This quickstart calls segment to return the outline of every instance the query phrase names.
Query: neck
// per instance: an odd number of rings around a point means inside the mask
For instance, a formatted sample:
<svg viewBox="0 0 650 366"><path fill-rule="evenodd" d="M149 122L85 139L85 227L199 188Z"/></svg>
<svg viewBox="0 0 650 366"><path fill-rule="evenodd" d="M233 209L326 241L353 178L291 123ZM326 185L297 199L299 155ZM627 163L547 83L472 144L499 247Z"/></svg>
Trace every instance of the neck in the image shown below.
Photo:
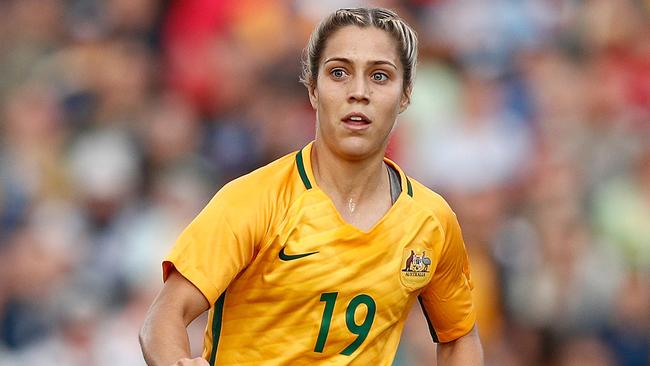
<svg viewBox="0 0 650 366"><path fill-rule="evenodd" d="M353 202L356 204L384 191L389 192L389 185L387 172L383 159L383 149L375 155L359 160L349 160L343 159L330 150L321 142L321 141L315 140L311 153L312 168L319 187L334 200L343 203Z"/></svg>

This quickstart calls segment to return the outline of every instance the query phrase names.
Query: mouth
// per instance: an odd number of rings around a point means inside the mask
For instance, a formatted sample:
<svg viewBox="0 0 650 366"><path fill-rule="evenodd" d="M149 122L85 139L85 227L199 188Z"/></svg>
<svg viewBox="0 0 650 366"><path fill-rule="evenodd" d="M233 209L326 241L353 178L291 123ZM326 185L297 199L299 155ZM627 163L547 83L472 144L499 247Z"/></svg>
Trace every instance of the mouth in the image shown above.
<svg viewBox="0 0 650 366"><path fill-rule="evenodd" d="M359 112L352 112L343 117L341 120L348 128L355 130L359 130L363 129L368 128L372 121L364 114Z"/></svg>

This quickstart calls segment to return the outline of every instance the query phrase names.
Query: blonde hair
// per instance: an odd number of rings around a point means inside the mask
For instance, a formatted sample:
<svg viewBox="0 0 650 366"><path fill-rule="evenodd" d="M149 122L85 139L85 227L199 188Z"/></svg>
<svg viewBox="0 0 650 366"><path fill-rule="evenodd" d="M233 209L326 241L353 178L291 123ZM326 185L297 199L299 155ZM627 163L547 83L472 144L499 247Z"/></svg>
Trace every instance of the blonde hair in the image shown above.
<svg viewBox="0 0 650 366"><path fill-rule="evenodd" d="M313 32L303 53L302 64L302 72L300 80L306 87L315 86L322 55L329 37L340 28L351 25L357 26L362 28L372 26L388 32L398 43L398 52L404 71L403 90L406 94L407 89L412 87L416 68L418 48L417 36L413 28L409 25L393 11L381 8L344 8L334 12L321 21Z"/></svg>

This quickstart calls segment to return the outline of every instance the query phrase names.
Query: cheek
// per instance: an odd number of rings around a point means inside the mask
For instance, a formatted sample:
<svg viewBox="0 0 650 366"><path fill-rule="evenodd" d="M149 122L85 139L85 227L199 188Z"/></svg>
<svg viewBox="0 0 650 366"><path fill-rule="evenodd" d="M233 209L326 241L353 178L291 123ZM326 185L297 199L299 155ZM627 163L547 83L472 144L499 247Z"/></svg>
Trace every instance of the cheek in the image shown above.
<svg viewBox="0 0 650 366"><path fill-rule="evenodd" d="M317 105L318 109L321 114L326 113L333 109L336 103L336 95L329 90L325 87L319 89L319 96Z"/></svg>
<svg viewBox="0 0 650 366"><path fill-rule="evenodd" d="M401 90L391 90L390 92L378 93L375 94L376 96L377 103L384 113L393 114L398 114L401 106L402 99L402 95Z"/></svg>
<svg viewBox="0 0 650 366"><path fill-rule="evenodd" d="M325 91L320 90L319 93L318 99L315 106L316 110L317 118L320 128L328 129L331 124L330 121L332 120L335 109L334 107L335 105L333 100L331 96Z"/></svg>

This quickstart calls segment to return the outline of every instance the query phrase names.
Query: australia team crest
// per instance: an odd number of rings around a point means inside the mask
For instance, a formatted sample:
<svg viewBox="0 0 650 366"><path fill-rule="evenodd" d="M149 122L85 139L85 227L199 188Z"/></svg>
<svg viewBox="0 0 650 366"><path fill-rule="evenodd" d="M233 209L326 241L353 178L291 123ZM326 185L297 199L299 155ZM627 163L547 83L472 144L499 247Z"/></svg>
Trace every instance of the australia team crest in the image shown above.
<svg viewBox="0 0 650 366"><path fill-rule="evenodd" d="M404 285L408 287L417 288L427 284L430 278L432 261L425 250L406 248L404 251L401 263L402 264L400 274L401 279Z"/></svg>

